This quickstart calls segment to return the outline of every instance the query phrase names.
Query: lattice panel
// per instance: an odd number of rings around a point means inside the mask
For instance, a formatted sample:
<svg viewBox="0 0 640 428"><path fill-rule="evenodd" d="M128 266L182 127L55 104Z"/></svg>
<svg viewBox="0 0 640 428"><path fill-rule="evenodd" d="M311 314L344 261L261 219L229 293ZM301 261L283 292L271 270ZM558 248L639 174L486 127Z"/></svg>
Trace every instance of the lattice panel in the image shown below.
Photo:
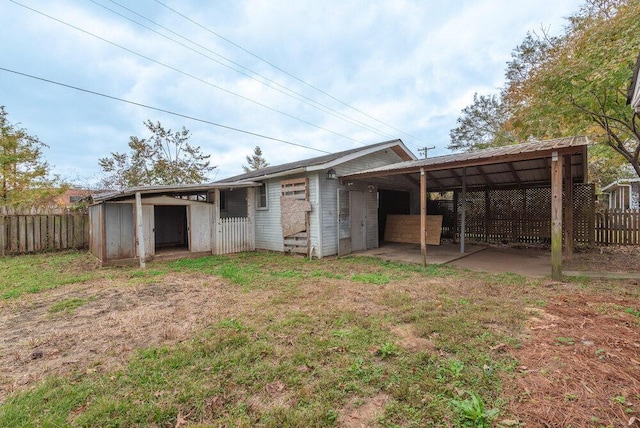
<svg viewBox="0 0 640 428"><path fill-rule="evenodd" d="M497 190L466 192L466 238L479 241L496 242L511 242L546 243L550 240L551 220L551 188L531 188L527 189ZM593 184L575 184L573 194L574 241L592 243L594 238L595 194ZM459 236L462 210L462 200L460 195L457 208L456 240Z"/></svg>

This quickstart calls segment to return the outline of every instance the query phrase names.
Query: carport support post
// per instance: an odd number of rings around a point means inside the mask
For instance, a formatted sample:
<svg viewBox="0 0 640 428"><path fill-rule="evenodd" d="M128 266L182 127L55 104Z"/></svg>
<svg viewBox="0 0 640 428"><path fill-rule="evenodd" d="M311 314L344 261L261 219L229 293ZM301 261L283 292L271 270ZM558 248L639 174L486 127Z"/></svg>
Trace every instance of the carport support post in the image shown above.
<svg viewBox="0 0 640 428"><path fill-rule="evenodd" d="M136 192L135 196L136 206L136 228L137 248L139 260L140 268L145 270L146 266L145 256L146 254L145 248L143 216L141 200L141 196L140 192Z"/></svg>
<svg viewBox="0 0 640 428"><path fill-rule="evenodd" d="M553 280L561 280L562 276L562 213L563 167L563 158L553 151L551 161L551 191L552 195L551 206L551 259L552 269L551 276Z"/></svg>
<svg viewBox="0 0 640 428"><path fill-rule="evenodd" d="M425 267L427 264L427 258L426 235L426 218L427 214L426 197L427 187L426 176L424 168L420 168L420 235L422 263Z"/></svg>
<svg viewBox="0 0 640 428"><path fill-rule="evenodd" d="M461 225L460 230L461 228L460 235L460 253L464 255L465 249L465 245L466 223L466 190L467 185L466 178L466 167L463 167L462 182L462 189L461 196L462 200L461 207Z"/></svg>

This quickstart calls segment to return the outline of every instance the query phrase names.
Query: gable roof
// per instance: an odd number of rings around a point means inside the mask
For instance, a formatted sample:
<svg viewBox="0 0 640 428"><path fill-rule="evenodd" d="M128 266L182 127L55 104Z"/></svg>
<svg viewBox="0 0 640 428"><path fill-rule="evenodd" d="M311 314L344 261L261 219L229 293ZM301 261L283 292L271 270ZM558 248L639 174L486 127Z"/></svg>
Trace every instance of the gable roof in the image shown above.
<svg viewBox="0 0 640 428"><path fill-rule="evenodd" d="M408 149L400 139L396 139L382 142L362 147L316 157L263 168L216 181L216 183L239 182L250 180L256 181L278 176L288 175L331 168L347 161L361 157L374 152L388 148L393 150L400 158L406 161L416 159L415 155Z"/></svg>
<svg viewBox="0 0 640 428"><path fill-rule="evenodd" d="M640 112L640 53L639 53L634 71L627 95L627 103L638 112Z"/></svg>
<svg viewBox="0 0 640 428"><path fill-rule="evenodd" d="M640 178L631 178L627 179L623 179L617 180L603 187L601 190L604 193L608 193L617 189L623 186L627 186L633 183L637 183L640 182Z"/></svg>

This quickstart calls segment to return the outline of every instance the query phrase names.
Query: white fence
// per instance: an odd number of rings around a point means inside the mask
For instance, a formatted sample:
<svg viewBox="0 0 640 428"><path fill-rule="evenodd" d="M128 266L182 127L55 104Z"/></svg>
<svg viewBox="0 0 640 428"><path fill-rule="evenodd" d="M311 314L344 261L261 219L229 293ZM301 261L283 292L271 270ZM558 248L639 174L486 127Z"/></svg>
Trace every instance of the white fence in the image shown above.
<svg viewBox="0 0 640 428"><path fill-rule="evenodd" d="M227 254L255 250L255 246L253 230L251 229L252 225L246 217L233 217L220 219L218 224L219 230L218 236L219 240L216 246L218 254Z"/></svg>

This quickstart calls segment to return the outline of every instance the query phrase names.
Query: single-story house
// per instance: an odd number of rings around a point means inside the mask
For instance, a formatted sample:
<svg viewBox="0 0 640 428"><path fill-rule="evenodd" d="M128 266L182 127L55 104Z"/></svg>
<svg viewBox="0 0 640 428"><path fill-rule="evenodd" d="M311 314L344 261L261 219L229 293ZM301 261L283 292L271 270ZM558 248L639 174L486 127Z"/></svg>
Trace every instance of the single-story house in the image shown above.
<svg viewBox="0 0 640 428"><path fill-rule="evenodd" d="M272 166L207 184L195 185L143 187L94 196L90 209L90 250L103 264L138 260L142 266L146 260L165 255L176 256L227 253L260 249L298 253L318 258L378 247L384 236L388 214L401 214L411 218L403 225L405 237L409 235L421 245L422 261L426 263L427 246L434 230L427 215L427 192L453 193L459 222L457 228L462 253L468 231L465 227L469 191L488 195L514 189L520 201L526 200L535 211L545 203L549 212L540 218L540 230L546 230L551 242L552 278L559 279L561 274L563 239L565 243L565 256L570 259L574 241L573 215L577 198L574 194L574 185L587 182L586 148L589 141L583 137L568 137L417 160L399 139L280 165ZM491 207L492 199L485 197L486 209L501 211L499 207Z"/></svg>
<svg viewBox="0 0 640 428"><path fill-rule="evenodd" d="M608 209L640 209L640 178L632 178L630 179L623 179L615 181L602 188L602 193L608 196Z"/></svg>
<svg viewBox="0 0 640 428"><path fill-rule="evenodd" d="M180 253L184 255L218 254L257 249L292 252L318 258L378 247L378 186L365 181L342 183L340 176L363 170L416 159L401 140L392 140L358 148L265 168L204 185L158 186L143 187L94 196L89 210L91 226L90 250L104 264L148 260L158 256ZM416 183L408 180L388 186L387 190L391 195L399 189L416 193L413 199L406 197L403 202L407 210L419 211Z"/></svg>

